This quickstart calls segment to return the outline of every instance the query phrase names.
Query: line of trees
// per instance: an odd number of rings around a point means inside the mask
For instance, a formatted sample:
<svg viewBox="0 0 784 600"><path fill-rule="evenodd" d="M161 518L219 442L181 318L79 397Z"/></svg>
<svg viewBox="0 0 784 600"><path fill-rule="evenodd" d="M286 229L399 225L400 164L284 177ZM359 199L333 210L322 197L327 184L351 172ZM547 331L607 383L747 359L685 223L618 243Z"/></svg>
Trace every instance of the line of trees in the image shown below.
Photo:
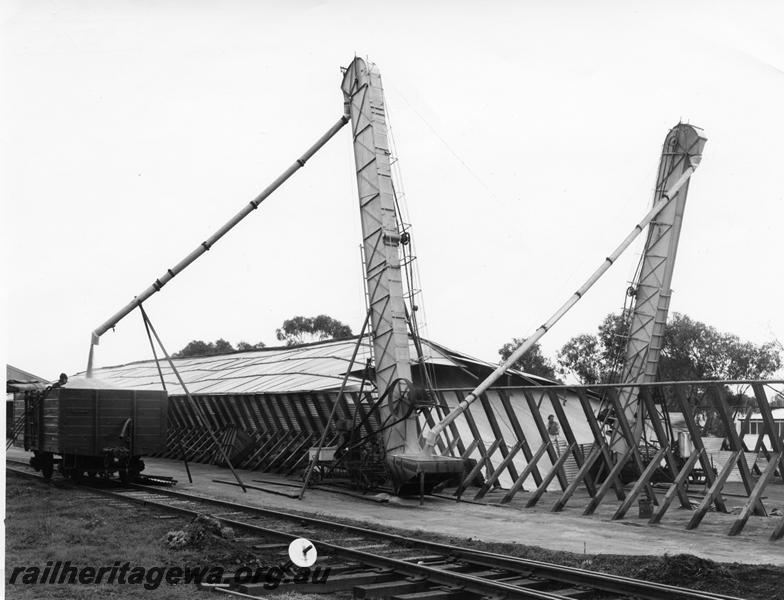
<svg viewBox="0 0 784 600"><path fill-rule="evenodd" d="M276 336L278 340L288 346L333 339L345 339L353 336L351 328L338 320L324 314L313 317L296 316L284 321L281 327L276 330ZM266 344L260 341L254 345L241 340L236 347L222 337L214 342L206 342L202 340L193 340L180 350L171 356L180 358L219 355L237 351L242 351L265 348Z"/></svg>
<svg viewBox="0 0 784 600"><path fill-rule="evenodd" d="M220 338L214 342L206 342L202 340L194 340L190 342L182 349L172 355L175 358L180 358L206 356L224 354L236 351L248 350L265 348L266 344L260 342L253 344L243 341L238 342L236 348L229 342L222 338Z"/></svg>
<svg viewBox="0 0 784 600"><path fill-rule="evenodd" d="M762 379L771 376L782 367L782 344L776 341L757 344L742 340L736 335L719 331L713 327L680 313L673 313L665 328L664 340L659 363L659 381L677 381L723 379ZM613 313L606 316L598 326L596 334L583 334L570 338L558 352L555 362L544 356L538 343L513 366L529 373L555 380L571 375L584 384L611 383L622 361L629 327L629 313ZM524 340L517 337L498 350L505 361Z"/></svg>
<svg viewBox="0 0 784 600"><path fill-rule="evenodd" d="M677 381L723 379L764 379L782 368L784 349L779 341L757 344L742 340L736 335L719 331L715 328L683 314L673 313L666 326L659 364L659 381ZM610 313L599 323L596 334L583 334L570 338L557 353L555 360L546 357L537 343L512 367L525 372L558 381L569 375L586 385L612 382L616 377L622 360L629 328L629 313ZM276 331L277 340L289 346L334 339L338 340L353 337L350 326L323 314L313 317L295 316L286 320ZM264 342L252 344L241 340L235 347L225 339L220 338L214 342L194 340L172 356L181 358L216 355L239 351L266 348ZM502 360L506 360L525 339L514 338L498 350Z"/></svg>

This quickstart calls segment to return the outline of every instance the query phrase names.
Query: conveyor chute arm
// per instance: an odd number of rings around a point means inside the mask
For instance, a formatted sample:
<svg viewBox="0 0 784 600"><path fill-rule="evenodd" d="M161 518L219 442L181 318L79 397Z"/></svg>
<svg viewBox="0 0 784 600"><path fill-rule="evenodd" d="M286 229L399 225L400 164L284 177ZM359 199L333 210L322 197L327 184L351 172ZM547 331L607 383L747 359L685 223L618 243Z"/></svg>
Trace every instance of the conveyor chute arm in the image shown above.
<svg viewBox="0 0 784 600"><path fill-rule="evenodd" d="M461 414L476 400L537 342L559 320L564 316L611 266L623 252L673 199L686 184L699 163L704 139L702 137L702 143L685 157L687 162L682 173L673 184L659 195L657 200L645 216L634 228L614 251L606 258L602 264L574 294L541 326L498 367L484 380L453 410L424 436L425 445L424 452L428 455L432 454L438 438L445 428Z"/></svg>
<svg viewBox="0 0 784 600"><path fill-rule="evenodd" d="M113 327L121 320L155 293L208 250L222 237L253 211L284 182L299 169L345 125L349 122L349 116L345 114L299 158L275 180L233 217L183 259L144 290L124 307L92 332L91 345L87 369L87 377L91 376L92 368L93 346L99 343L100 336Z"/></svg>

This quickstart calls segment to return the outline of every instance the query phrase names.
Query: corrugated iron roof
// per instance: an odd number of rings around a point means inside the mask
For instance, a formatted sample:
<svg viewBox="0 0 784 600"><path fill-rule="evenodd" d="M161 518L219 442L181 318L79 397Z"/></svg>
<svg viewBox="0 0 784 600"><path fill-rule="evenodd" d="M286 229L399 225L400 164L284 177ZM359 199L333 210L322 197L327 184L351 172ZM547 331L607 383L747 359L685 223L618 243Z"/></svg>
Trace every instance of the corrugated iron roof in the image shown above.
<svg viewBox="0 0 784 600"><path fill-rule="evenodd" d="M11 365L7 363L6 370L7 392L18 391L22 391L28 389L42 389L47 386L50 382L45 379Z"/></svg>
<svg viewBox="0 0 784 600"><path fill-rule="evenodd" d="M338 389L349 365L358 337L316 343L308 345L241 351L220 355L172 359L191 394L236 394L326 391ZM126 364L94 369L94 377L111 382L119 387L142 389L162 389L154 359ZM425 361L430 364L450 366L489 373L496 365L468 357L423 339L422 344ZM360 346L347 386L348 391L358 390L361 382L360 373L371 353L368 337ZM160 364L167 390L175 395L184 393L173 371L164 359ZM530 383L546 383L544 379L529 376ZM416 356L416 351L411 341L411 356Z"/></svg>

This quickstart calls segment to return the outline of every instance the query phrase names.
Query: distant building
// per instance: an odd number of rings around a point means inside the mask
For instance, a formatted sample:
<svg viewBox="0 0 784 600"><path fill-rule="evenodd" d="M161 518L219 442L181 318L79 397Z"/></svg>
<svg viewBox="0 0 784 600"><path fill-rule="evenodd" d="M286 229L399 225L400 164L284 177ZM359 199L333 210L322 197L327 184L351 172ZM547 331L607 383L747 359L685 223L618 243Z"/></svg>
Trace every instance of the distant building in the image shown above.
<svg viewBox="0 0 784 600"><path fill-rule="evenodd" d="M761 435L765 435L765 428L763 419L759 412L754 412L747 420L745 419L740 422L740 434L747 435L757 438ZM784 437L784 408L777 408L771 410L776 429L775 433L778 438ZM747 446L754 447L754 444L750 445L747 439ZM770 448L769 443L766 447Z"/></svg>

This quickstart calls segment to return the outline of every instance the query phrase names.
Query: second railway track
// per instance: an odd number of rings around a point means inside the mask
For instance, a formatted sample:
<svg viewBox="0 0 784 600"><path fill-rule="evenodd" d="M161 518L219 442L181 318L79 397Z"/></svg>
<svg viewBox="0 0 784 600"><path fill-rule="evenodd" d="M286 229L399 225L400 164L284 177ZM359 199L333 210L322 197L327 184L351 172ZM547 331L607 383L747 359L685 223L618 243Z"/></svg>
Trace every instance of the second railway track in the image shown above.
<svg viewBox="0 0 784 600"><path fill-rule="evenodd" d="M326 582L295 586L297 592L353 590L356 598L392 598L396 600L448 600L490 598L554 600L560 599L609 600L643 599L650 600L739 600L734 597L656 583L415 538L319 518L210 498L167 488L139 485L111 488L86 482L80 485L96 493L190 517L207 513L234 529L243 531L269 546L270 540L285 542L305 536L314 543L319 553L319 564L330 567L330 577ZM268 593L263 583L237 583L224 592L252 596ZM8 471L34 477L29 468L8 461Z"/></svg>

